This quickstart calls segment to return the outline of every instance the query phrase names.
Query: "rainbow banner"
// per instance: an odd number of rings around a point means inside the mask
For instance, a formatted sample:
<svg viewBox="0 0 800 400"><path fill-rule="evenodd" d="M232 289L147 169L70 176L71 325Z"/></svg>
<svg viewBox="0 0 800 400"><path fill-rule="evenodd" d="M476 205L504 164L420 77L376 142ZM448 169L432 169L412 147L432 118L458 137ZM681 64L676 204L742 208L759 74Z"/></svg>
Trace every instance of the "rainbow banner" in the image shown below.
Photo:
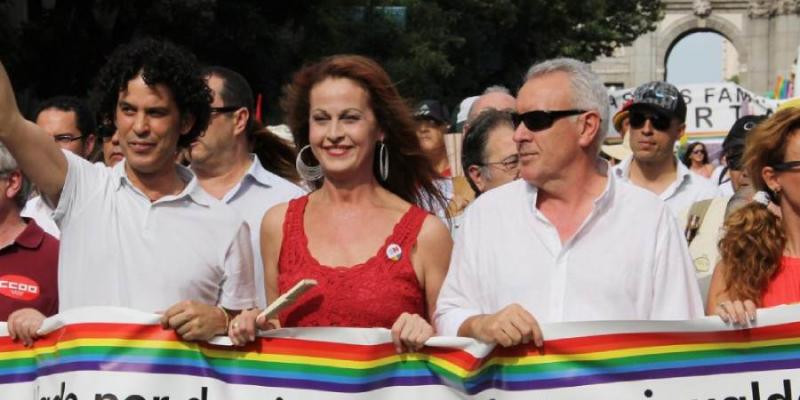
<svg viewBox="0 0 800 400"><path fill-rule="evenodd" d="M388 330L335 328L285 329L268 332L245 348L232 347L226 337L207 343L187 343L157 325L158 316L124 309L94 308L74 310L47 320L45 330L51 331L31 349L12 342L0 324L0 399L71 400L368 399L711 399L788 400L800 397L800 305L760 310L756 326L738 330L714 318L682 322L602 322L543 324L546 340L543 349L528 346L500 349L463 338L433 337L421 353L395 354Z"/></svg>

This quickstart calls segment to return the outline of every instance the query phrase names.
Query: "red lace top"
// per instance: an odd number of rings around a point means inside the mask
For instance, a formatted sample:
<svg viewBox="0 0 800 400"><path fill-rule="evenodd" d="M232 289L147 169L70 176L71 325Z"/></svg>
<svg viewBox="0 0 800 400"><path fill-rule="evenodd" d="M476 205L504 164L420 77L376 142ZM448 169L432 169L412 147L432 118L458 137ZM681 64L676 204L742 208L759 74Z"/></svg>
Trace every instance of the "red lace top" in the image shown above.
<svg viewBox="0 0 800 400"><path fill-rule="evenodd" d="M773 274L761 299L761 307L770 307L779 305L796 303L800 302L800 258L795 258L783 256L777 271Z"/></svg>
<svg viewBox="0 0 800 400"><path fill-rule="evenodd" d="M423 222L428 214L419 207L413 206L405 213L377 253L364 263L348 267L337 267L323 266L310 254L303 222L308 196L290 201L285 217L282 243L278 265L279 272L278 285L280 293L285 293L300 280L308 278L316 279L318 284L299 298L297 302L282 312L279 317L282 327L330 326L359 327L381 327L390 328L401 314L405 312L427 316L425 296L411 263L410 256ZM387 254L397 254L398 246L401 251L400 258L394 261Z"/></svg>

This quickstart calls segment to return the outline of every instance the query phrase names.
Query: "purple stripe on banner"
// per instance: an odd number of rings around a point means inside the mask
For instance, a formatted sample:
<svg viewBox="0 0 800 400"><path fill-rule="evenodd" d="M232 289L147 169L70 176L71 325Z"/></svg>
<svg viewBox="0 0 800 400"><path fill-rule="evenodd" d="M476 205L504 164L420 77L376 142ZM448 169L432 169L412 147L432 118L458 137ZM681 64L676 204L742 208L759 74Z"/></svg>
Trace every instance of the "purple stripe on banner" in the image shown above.
<svg viewBox="0 0 800 400"><path fill-rule="evenodd" d="M38 377L37 373L30 372L32 373L16 373L0 375L0 384L20 383L34 381Z"/></svg>

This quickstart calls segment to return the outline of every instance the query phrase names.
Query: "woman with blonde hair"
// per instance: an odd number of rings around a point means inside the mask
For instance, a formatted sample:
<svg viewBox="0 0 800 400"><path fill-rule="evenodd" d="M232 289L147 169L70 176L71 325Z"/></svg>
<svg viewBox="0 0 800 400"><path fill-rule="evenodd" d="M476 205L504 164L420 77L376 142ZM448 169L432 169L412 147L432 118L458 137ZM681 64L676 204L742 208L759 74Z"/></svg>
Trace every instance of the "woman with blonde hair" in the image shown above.
<svg viewBox="0 0 800 400"><path fill-rule="evenodd" d="M713 275L706 310L707 314L718 314L724 321L740 324L747 324L755 319L756 309L800 302L800 108L781 110L757 126L747 138L743 162L757 192L752 202L730 215L724 223L724 235L719 244L721 260ZM781 217L768 209L770 202L777 204Z"/></svg>
<svg viewBox="0 0 800 400"><path fill-rule="evenodd" d="M452 246L449 231L439 219L425 211L433 200L443 205L442 196L433 181L438 175L420 148L410 111L385 71L374 61L360 56L335 56L305 67L295 74L282 102L298 151L297 170L315 191L308 195L270 209L262 219L261 244L264 263L267 296L270 303L303 279L314 279L319 283L273 321L255 320L255 312L245 312L232 321L229 334L234 343L241 344L254 339L255 328L328 326L351 327L381 327L391 329L396 349L400 352L417 350L435 333L429 321L434 312L439 290L447 271Z"/></svg>

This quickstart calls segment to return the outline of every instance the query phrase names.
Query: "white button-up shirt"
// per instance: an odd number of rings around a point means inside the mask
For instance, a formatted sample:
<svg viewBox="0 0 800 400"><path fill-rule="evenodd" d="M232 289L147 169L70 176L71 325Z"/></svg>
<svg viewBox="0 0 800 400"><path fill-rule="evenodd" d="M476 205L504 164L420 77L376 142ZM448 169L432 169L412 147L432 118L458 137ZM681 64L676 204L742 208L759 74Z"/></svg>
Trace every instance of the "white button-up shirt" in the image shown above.
<svg viewBox="0 0 800 400"><path fill-rule="evenodd" d="M59 258L59 297L61 310L94 305L122 306L152 312L163 311L181 300L192 300L236 310L252 307L255 301L252 259L248 228L235 211L202 190L193 174L186 168L177 166L179 175L187 184L180 194L165 196L153 202L131 183L125 171L125 161L118 163L113 169L94 164L65 151L68 164L67 177L53 217L62 231Z"/></svg>
<svg viewBox="0 0 800 400"><path fill-rule="evenodd" d="M688 169L681 161L676 159L677 168L676 175L676 180L665 189L662 193L658 195L660 199L666 202L673 215L677 218L694 203L700 201L714 198L722 195L719 187L710 180L695 173ZM629 157L614 168L613 172L616 177L622 180L630 183L630 169L633 158Z"/></svg>
<svg viewBox="0 0 800 400"><path fill-rule="evenodd" d="M260 229L262 219L267 210L278 204L283 203L306 194L306 191L291 182L264 169L257 157L252 155L252 164L240 182L224 195L222 200L236 210L249 226L250 230L250 237L254 263L254 278L256 290L257 306L264 309L267 305L264 280L264 271L260 248Z"/></svg>
<svg viewBox="0 0 800 400"><path fill-rule="evenodd" d="M556 229L536 207L537 188L522 180L517 180L482 194L467 210L463 225L459 230L449 270L439 296L435 318L438 335L455 336L463 322L471 316L495 313L513 303L518 303L541 322L608 320L680 320L702 316L702 304L686 244L674 219L664 204L653 194L609 177L606 191L594 201L594 208L572 238L562 244Z"/></svg>

